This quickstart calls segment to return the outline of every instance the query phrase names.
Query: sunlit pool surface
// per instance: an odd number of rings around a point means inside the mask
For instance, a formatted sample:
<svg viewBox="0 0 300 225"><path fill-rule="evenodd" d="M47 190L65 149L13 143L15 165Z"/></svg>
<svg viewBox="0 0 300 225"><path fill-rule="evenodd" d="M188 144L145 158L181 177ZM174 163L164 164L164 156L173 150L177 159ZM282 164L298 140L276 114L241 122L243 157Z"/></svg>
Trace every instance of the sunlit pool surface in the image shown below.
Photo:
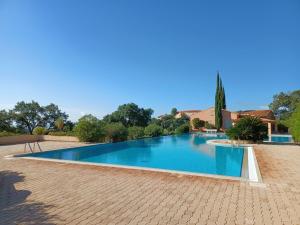
<svg viewBox="0 0 300 225"><path fill-rule="evenodd" d="M107 144L103 144L67 149L29 154L28 156L55 159L71 160L76 161L118 165L140 167L179 171L185 172L202 173L240 177L242 168L244 149L236 147L223 147L206 144L206 140L211 139L221 139L225 136L204 136L200 134L187 134L189 135L169 136L154 138L149 138L138 140Z"/></svg>

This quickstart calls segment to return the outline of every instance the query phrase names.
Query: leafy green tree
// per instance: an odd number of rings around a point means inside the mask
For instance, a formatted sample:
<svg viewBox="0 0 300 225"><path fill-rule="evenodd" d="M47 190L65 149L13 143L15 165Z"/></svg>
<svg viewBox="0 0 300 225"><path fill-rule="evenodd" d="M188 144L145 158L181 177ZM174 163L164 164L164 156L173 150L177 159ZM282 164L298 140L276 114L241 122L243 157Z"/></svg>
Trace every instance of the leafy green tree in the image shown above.
<svg viewBox="0 0 300 225"><path fill-rule="evenodd" d="M172 134L175 133L176 128L177 128L183 124L189 123L189 117L188 117L185 115L184 115L180 118L175 118L174 116L170 115L166 115L161 119L161 123L160 124L163 129L167 131L168 134ZM165 131L164 133L166 133Z"/></svg>
<svg viewBox="0 0 300 225"><path fill-rule="evenodd" d="M128 135L128 131L126 127L121 123L110 123L105 126L105 131L106 139L110 142L115 142L122 141L126 140Z"/></svg>
<svg viewBox="0 0 300 225"><path fill-rule="evenodd" d="M128 130L128 138L131 139L136 139L144 137L144 128L142 127L132 126L134 127L129 127Z"/></svg>
<svg viewBox="0 0 300 225"><path fill-rule="evenodd" d="M262 122L259 118L250 116L249 116L241 118L232 128L231 128L226 131L226 135L231 139L236 140L244 140L256 142L264 140L267 136L267 132L268 130L266 125L262 123Z"/></svg>
<svg viewBox="0 0 300 225"><path fill-rule="evenodd" d="M98 142L102 140L105 136L105 134L104 123L95 117L91 115L85 115L78 120L78 122L75 127L75 133L79 140L83 142Z"/></svg>
<svg viewBox="0 0 300 225"><path fill-rule="evenodd" d="M23 101L17 103L12 111L13 118L14 118L17 125L17 126L26 130L31 134L32 134L34 128L38 126L44 126L44 109L37 102L33 101L29 103L26 103Z"/></svg>
<svg viewBox="0 0 300 225"><path fill-rule="evenodd" d="M54 129L56 126L56 121L58 120L62 120L63 123L67 122L68 116L66 113L61 111L58 106L52 103L44 107L43 108L43 118L44 124L47 128L52 129Z"/></svg>
<svg viewBox="0 0 300 225"><path fill-rule="evenodd" d="M178 108L172 108L171 113L172 116L176 116L177 112L178 112L177 109Z"/></svg>
<svg viewBox="0 0 300 225"><path fill-rule="evenodd" d="M204 127L205 123L205 121L201 120L198 118L194 118L192 121L193 127L196 129L201 129L199 128Z"/></svg>
<svg viewBox="0 0 300 225"><path fill-rule="evenodd" d="M300 90L296 90L292 92L283 93L285 92L280 92L280 93L273 96L273 101L269 106L269 107L274 113L277 119L281 120L285 120L289 118L292 114L296 108L299 103L300 105Z"/></svg>
<svg viewBox="0 0 300 225"><path fill-rule="evenodd" d="M162 135L163 133L163 128L158 125L154 124L152 124L148 125L145 129L145 131L144 131L146 136L152 137L156 137Z"/></svg>
<svg viewBox="0 0 300 225"><path fill-rule="evenodd" d="M107 123L117 122L121 122L124 126L128 127L133 126L140 126L144 127L148 125L150 123L152 114L153 114L153 110L149 108L150 109L139 108L138 105L137 105L133 103L129 103L129 104L120 105L116 111L104 117L103 120Z"/></svg>
<svg viewBox="0 0 300 225"><path fill-rule="evenodd" d="M55 126L58 130L62 131L64 127L64 119L61 117L59 117L55 122Z"/></svg>
<svg viewBox="0 0 300 225"><path fill-rule="evenodd" d="M289 124L290 131L293 137L294 141L299 143L300 141L300 104L298 104L298 105L292 114L289 120L288 121L288 126Z"/></svg>
<svg viewBox="0 0 300 225"><path fill-rule="evenodd" d="M35 135L44 135L46 132L46 128L38 126L34 128L33 133Z"/></svg>
<svg viewBox="0 0 300 225"><path fill-rule="evenodd" d="M13 130L13 122L12 115L8 112L5 110L1 110L0 113L0 132L4 131L8 131L8 132Z"/></svg>
<svg viewBox="0 0 300 225"><path fill-rule="evenodd" d="M175 133L178 134L189 133L190 129L190 128L189 124L184 124L180 125L180 126L176 128Z"/></svg>

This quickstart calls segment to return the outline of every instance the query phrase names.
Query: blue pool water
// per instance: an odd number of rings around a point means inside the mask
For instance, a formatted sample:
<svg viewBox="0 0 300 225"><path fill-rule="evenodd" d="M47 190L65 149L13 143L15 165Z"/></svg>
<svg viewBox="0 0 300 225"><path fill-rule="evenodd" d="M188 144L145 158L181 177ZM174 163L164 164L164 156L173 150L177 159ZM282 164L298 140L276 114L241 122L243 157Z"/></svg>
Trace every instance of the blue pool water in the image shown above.
<svg viewBox="0 0 300 225"><path fill-rule="evenodd" d="M277 135L272 135L271 138L271 142L282 143L289 143L293 142L292 136L288 135L281 135L283 136ZM269 141L269 139L266 139L266 141Z"/></svg>
<svg viewBox="0 0 300 225"><path fill-rule="evenodd" d="M207 139L225 138L221 136L215 137L206 137L199 134L187 134L189 135L171 136L144 139L124 142L106 144L102 144L76 148L36 153L30 154L29 156L55 159L72 160L84 162L88 162L109 164L144 167L151 168L171 170L188 172L214 174L240 177L242 165L244 148L214 146L206 144Z"/></svg>

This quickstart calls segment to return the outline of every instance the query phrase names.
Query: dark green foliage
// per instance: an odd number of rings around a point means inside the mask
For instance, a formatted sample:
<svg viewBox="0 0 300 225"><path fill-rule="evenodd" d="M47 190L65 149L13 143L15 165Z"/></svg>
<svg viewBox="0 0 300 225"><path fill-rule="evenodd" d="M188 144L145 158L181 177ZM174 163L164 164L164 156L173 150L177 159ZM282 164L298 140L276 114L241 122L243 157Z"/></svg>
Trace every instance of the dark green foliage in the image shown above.
<svg viewBox="0 0 300 225"><path fill-rule="evenodd" d="M56 127L56 121L61 120L62 124L64 124L67 122L68 116L66 113L61 111L58 106L52 103L44 107L42 107L43 109L43 125L49 129L55 129Z"/></svg>
<svg viewBox="0 0 300 225"><path fill-rule="evenodd" d="M274 113L277 119L281 120L285 120L289 118L292 114L296 108L299 103L300 105L300 90L296 90L292 92L283 93L285 92L280 92L280 93L273 96L273 101L269 106L269 107Z"/></svg>
<svg viewBox="0 0 300 225"><path fill-rule="evenodd" d="M106 116L102 119L107 123L117 122L121 122L124 126L128 127L133 126L140 126L144 127L148 125L151 120L151 117L153 113L153 109L149 109L139 108L137 104L131 103L127 104L125 104L118 107L117 111L113 112L113 113Z"/></svg>
<svg viewBox="0 0 300 225"><path fill-rule="evenodd" d="M99 120L95 117L91 115L86 115L82 117L81 117L75 127L75 133L79 140L85 142L98 142L103 139L105 135L104 128L104 124Z"/></svg>
<svg viewBox="0 0 300 225"><path fill-rule="evenodd" d="M170 115L165 115L161 120L160 125L164 130L164 134L174 134L176 129L177 128L183 124L189 123L189 118L185 115L184 115L180 118L175 118L174 116Z"/></svg>
<svg viewBox="0 0 300 225"><path fill-rule="evenodd" d="M222 128L223 123L222 110L225 109L226 109L226 103L225 90L223 86L222 81L218 72L217 77L217 84L215 98L215 125L218 130L220 130L220 128Z"/></svg>
<svg viewBox="0 0 300 225"><path fill-rule="evenodd" d="M128 131L126 127L121 123L109 123L111 124L106 124L105 129L105 131L106 141L111 142L115 142L122 141L126 140L128 135Z"/></svg>
<svg viewBox="0 0 300 225"><path fill-rule="evenodd" d="M288 125L287 121L286 121L280 120L282 121L278 121L277 124L278 132L281 133L287 133L288 131Z"/></svg>
<svg viewBox="0 0 300 225"><path fill-rule="evenodd" d="M142 127L132 126L134 127L129 127L128 130L128 138L131 139L136 139L144 137L144 128Z"/></svg>
<svg viewBox="0 0 300 225"><path fill-rule="evenodd" d="M146 136L153 137L159 136L163 134L163 128L160 126L155 124L151 124L149 125L145 128L145 132L144 130Z"/></svg>
<svg viewBox="0 0 300 225"><path fill-rule="evenodd" d="M46 132L46 128L38 126L34 128L33 133L35 135L44 135Z"/></svg>
<svg viewBox="0 0 300 225"><path fill-rule="evenodd" d="M19 128L23 130L25 130L31 134L32 134L34 128L38 126L46 127L47 128L51 129L55 128L55 121L60 118L63 119L64 123L68 122L67 121L68 115L60 110L57 105L51 104L45 107L41 106L37 102L33 101L29 103L24 103L26 102L22 101L16 104L14 108L11 112L12 117L16 123L17 128Z"/></svg>
<svg viewBox="0 0 300 225"><path fill-rule="evenodd" d="M8 112L4 110L1 110L0 113L0 132L5 131L10 132L14 130L13 126L13 122L12 115Z"/></svg>
<svg viewBox="0 0 300 225"><path fill-rule="evenodd" d="M216 129L216 125L215 127L212 123L211 125L208 121L205 121L204 127L207 129Z"/></svg>
<svg viewBox="0 0 300 225"><path fill-rule="evenodd" d="M180 125L180 126L176 128L175 133L178 134L189 133L190 129L190 128L189 124L184 124Z"/></svg>
<svg viewBox="0 0 300 225"><path fill-rule="evenodd" d="M176 116L177 112L178 112L176 108L172 108L171 113L172 116Z"/></svg>
<svg viewBox="0 0 300 225"><path fill-rule="evenodd" d="M22 102L18 102L15 106L12 112L13 112L13 116L18 127L19 127L26 129L31 135L32 133L34 128L38 126L44 126L44 109L37 102L33 101L29 103L25 103L23 100Z"/></svg>
<svg viewBox="0 0 300 225"><path fill-rule="evenodd" d="M299 143L300 141L300 104L299 104L294 111L288 121L288 123L291 133L293 137L294 141Z"/></svg>
<svg viewBox="0 0 300 225"><path fill-rule="evenodd" d="M194 118L192 121L193 127L196 129L200 129L200 128L205 126L205 121L201 120L198 118Z"/></svg>
<svg viewBox="0 0 300 225"><path fill-rule="evenodd" d="M263 141L266 137L267 139L267 126L264 124L262 122L259 118L255 117L248 116L243 118L242 118L236 123L234 127L231 128L226 131L226 135L231 139L236 140L244 140L256 142Z"/></svg>

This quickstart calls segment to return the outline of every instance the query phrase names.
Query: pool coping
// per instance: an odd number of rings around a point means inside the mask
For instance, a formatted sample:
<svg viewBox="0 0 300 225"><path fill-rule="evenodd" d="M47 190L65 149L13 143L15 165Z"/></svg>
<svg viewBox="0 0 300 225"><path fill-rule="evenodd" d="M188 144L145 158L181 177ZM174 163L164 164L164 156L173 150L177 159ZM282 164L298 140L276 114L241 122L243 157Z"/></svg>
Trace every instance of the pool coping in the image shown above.
<svg viewBox="0 0 300 225"><path fill-rule="evenodd" d="M253 147L244 147L244 152L241 171L241 177L230 176L213 174L201 173L182 171L163 169L153 168L147 167L129 166L113 164L103 163L98 163L86 162L71 160L54 159L37 157L25 156L33 153L25 153L5 156L6 159L20 159L24 160L24 159L53 162L57 163L68 164L80 165L95 166L110 168L116 168L132 170L138 170L156 172L167 173L177 175L182 175L202 177L230 180L248 182L262 183L262 181L258 165ZM49 150L52 151L57 151L62 149ZM85 145L80 147L86 147Z"/></svg>

